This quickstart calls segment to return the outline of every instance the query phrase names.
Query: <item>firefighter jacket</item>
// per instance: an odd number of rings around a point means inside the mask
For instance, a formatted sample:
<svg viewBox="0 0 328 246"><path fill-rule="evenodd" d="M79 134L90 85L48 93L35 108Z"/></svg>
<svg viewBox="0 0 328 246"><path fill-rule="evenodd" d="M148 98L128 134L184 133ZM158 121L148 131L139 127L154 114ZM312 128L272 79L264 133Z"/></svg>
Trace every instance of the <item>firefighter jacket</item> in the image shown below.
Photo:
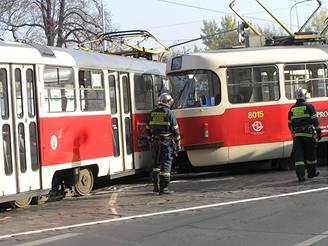
<svg viewBox="0 0 328 246"><path fill-rule="evenodd" d="M163 139L166 139L173 138L177 144L180 140L180 133L176 118L172 112L167 106L160 104L150 113L150 120L149 124L150 132L154 137L159 137Z"/></svg>
<svg viewBox="0 0 328 246"><path fill-rule="evenodd" d="M321 131L320 126L318 120L316 111L312 104L306 102L302 100L297 100L297 101L290 109L288 115L288 126L292 133L293 137L305 137L314 138L316 133L317 132Z"/></svg>

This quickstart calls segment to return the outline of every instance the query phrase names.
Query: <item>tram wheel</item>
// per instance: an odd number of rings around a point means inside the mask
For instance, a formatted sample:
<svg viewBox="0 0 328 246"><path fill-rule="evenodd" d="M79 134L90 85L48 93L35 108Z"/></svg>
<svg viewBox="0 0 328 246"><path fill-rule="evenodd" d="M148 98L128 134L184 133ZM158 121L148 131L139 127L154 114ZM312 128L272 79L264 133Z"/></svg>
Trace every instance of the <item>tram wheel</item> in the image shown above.
<svg viewBox="0 0 328 246"><path fill-rule="evenodd" d="M30 196L26 196L24 197L23 197L14 201L10 202L11 206L14 208L24 208L28 207L32 200L32 197Z"/></svg>
<svg viewBox="0 0 328 246"><path fill-rule="evenodd" d="M38 196L33 198L32 200L32 204L41 205L47 202L49 198L47 195L41 195L43 196Z"/></svg>
<svg viewBox="0 0 328 246"><path fill-rule="evenodd" d="M79 177L77 182L74 186L76 193L81 196L84 196L90 193L93 187L94 183L94 179L92 171L89 169L81 169L79 173Z"/></svg>

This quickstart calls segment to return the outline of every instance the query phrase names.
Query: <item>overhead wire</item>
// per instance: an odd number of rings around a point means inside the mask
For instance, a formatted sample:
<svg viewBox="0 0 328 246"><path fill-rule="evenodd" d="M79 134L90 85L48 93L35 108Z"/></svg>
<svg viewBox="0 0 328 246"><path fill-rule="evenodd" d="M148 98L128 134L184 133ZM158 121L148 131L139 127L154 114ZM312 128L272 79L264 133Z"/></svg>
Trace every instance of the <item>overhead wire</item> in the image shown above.
<svg viewBox="0 0 328 246"><path fill-rule="evenodd" d="M182 3L177 2L168 0L158 0L156 1L168 3L170 4L182 6L197 9L204 10L206 11L218 13L228 15L232 15L232 13L231 12L223 11L207 8L197 6L188 4ZM244 16L250 19L259 20L269 22L275 23L275 22L269 19L261 18L250 16Z"/></svg>
<svg viewBox="0 0 328 246"><path fill-rule="evenodd" d="M231 15L231 13L229 12L223 11L207 8L202 7L188 4L184 3L177 2L169 0L157 0L157 1L175 5L177 5L185 7L197 9L213 12L227 15ZM252 15L258 13L263 13L263 11L258 11L256 12L248 13L244 15L246 17L250 19L257 20L274 23L275 25L275 22L271 20L267 19L254 17L248 15ZM181 43L175 44L176 45L171 45L170 48L180 45L192 42L206 38L206 36L201 36L201 37L188 40ZM290 8L280 8L274 10L279 10L279 11L288 9ZM170 26L175 26L175 24L173 24ZM309 6L309 5L312 6L314 5L306 4ZM218 35L220 34L216 34L213 36ZM166 27L164 26L163 26L161 27Z"/></svg>

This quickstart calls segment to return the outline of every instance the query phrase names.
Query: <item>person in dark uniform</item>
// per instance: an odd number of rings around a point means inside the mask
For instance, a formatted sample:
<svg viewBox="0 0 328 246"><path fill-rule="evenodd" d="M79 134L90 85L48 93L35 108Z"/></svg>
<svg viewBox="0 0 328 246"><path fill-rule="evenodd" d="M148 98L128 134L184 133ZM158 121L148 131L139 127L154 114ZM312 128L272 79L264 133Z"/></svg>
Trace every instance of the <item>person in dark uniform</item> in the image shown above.
<svg viewBox="0 0 328 246"><path fill-rule="evenodd" d="M151 144L154 161L154 164L152 172L152 180L154 187L153 192L159 192L159 195L173 193L168 188L170 180L171 168L173 156L175 150L180 151L181 147L180 140L180 134L179 129L176 118L170 109L173 103L173 99L170 94L166 93L162 93L159 98L159 102L157 107L151 111L150 116L149 128L151 136Z"/></svg>
<svg viewBox="0 0 328 246"><path fill-rule="evenodd" d="M317 116L316 110L312 104L306 102L307 89L300 88L296 90L296 102L290 109L288 115L288 126L290 130L293 137L293 147L295 159L295 170L299 181L301 182L305 181L305 163L307 171L308 178L312 178L317 176L321 173L316 170L317 159L316 158L316 140L320 141L321 137L321 131Z"/></svg>

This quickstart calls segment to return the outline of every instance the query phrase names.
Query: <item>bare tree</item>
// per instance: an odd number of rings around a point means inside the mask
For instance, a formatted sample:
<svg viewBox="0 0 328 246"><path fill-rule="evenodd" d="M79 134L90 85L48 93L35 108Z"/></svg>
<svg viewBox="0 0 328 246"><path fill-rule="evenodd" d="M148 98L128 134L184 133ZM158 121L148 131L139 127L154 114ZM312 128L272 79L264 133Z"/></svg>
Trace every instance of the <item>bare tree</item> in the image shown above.
<svg viewBox="0 0 328 246"><path fill-rule="evenodd" d="M82 42L94 38L98 35L103 32L102 7L100 0L13 0L1 0L0 19L0 33L7 38L11 34L12 38L16 40L24 40L42 43L51 46L55 46L59 47L66 46L72 43ZM113 30L110 13L105 10L105 25L107 31Z"/></svg>

